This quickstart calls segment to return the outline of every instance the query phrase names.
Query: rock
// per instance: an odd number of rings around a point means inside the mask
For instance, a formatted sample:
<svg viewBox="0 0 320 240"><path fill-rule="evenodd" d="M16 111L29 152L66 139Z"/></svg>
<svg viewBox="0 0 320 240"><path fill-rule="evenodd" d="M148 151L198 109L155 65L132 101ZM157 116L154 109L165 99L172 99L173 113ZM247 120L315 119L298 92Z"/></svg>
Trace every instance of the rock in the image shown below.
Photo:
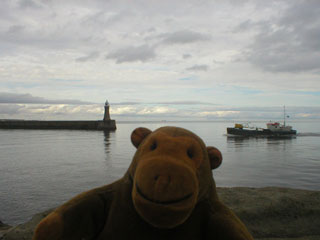
<svg viewBox="0 0 320 240"><path fill-rule="evenodd" d="M6 224L4 224L0 219L0 239L2 239L2 237L4 234L6 232L12 227Z"/></svg>
<svg viewBox="0 0 320 240"><path fill-rule="evenodd" d="M320 191L315 191L301 190L284 188L268 187L266 188L218 188L218 194L223 202L233 210L246 225L255 239L272 240L282 240L287 239L294 240L315 239L320 240Z"/></svg>
<svg viewBox="0 0 320 240"><path fill-rule="evenodd" d="M0 231L6 230L11 227L12 226L10 226L6 224L4 224L0 219Z"/></svg>
<svg viewBox="0 0 320 240"><path fill-rule="evenodd" d="M253 235L256 240L320 240L320 191L313 191L292 189L271 187L265 188L237 188L218 188L218 193L222 201L233 210L246 225ZM28 222L9 229L0 240L31 240L34 229L40 220L53 210L49 210L36 215Z"/></svg>
<svg viewBox="0 0 320 240"><path fill-rule="evenodd" d="M34 229L40 221L52 211L52 209L35 215L31 218L31 220L23 224L18 225L18 226L10 228L10 229L5 232L2 238L0 236L0 240L31 240L32 238Z"/></svg>

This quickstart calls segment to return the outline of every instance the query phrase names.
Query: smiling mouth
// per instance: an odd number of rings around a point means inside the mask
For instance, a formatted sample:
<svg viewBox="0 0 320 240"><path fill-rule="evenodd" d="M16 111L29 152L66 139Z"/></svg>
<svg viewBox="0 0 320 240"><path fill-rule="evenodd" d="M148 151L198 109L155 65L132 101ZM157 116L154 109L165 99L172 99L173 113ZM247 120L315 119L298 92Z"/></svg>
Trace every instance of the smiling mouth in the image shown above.
<svg viewBox="0 0 320 240"><path fill-rule="evenodd" d="M136 185L136 189L140 196L141 196L145 199L151 202L159 204L167 205L174 204L184 201L188 199L193 195L192 193L188 194L183 197L178 199L165 201L161 201L154 199L152 199L145 195L141 190L137 184Z"/></svg>

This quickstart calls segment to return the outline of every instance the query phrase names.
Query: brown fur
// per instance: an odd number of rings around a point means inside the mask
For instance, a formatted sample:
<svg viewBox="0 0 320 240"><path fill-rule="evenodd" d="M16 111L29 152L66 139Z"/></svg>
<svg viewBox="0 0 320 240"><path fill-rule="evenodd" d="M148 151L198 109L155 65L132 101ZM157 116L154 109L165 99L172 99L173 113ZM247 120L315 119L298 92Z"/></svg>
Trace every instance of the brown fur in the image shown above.
<svg viewBox="0 0 320 240"><path fill-rule="evenodd" d="M60 239L62 235L63 229L63 222L61 218L58 214L54 213L52 213L50 217L51 218L46 218L42 221L41 222L38 227L34 237L36 239L44 239L43 236L45 236L45 239L50 240Z"/></svg>
<svg viewBox="0 0 320 240"><path fill-rule="evenodd" d="M222 156L219 150L213 147L207 147L199 137L185 129L173 127L164 127L152 132L145 128L138 128L131 134L131 141L137 149L129 169L123 178L111 184L80 194L57 209L43 220L36 229L33 240L55 240L96 239L100 240L115 239L204 239L252 240L252 237L242 222L224 205L219 201L214 180L212 176L212 169L218 168L222 161Z"/></svg>

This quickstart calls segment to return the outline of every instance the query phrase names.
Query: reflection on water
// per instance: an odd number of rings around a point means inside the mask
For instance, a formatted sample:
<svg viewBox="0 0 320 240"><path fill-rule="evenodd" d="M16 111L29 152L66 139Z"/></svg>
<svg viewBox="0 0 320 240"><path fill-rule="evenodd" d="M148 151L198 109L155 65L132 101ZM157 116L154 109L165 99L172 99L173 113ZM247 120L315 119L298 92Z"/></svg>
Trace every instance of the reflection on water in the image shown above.
<svg viewBox="0 0 320 240"><path fill-rule="evenodd" d="M109 131L103 131L104 137L104 145L105 155L105 159L107 170L107 171L111 169L112 167L112 163L111 156L112 158L111 149L111 141L110 137L113 132Z"/></svg>
<svg viewBox="0 0 320 240"><path fill-rule="evenodd" d="M224 157L225 160L221 170L224 173L217 176L218 184L228 186L250 186L254 187L273 186L277 186L294 188L313 189L318 189L317 181L320 181L319 173L320 169L319 164L320 162L319 157L316 162L312 156L318 155L317 145L319 148L319 142L310 140L309 142L299 137L281 138L259 138L227 137L227 150Z"/></svg>
<svg viewBox="0 0 320 240"><path fill-rule="evenodd" d="M110 143L111 145L110 137L111 131L105 131L103 132L104 134L104 141L106 156L107 154L107 157L110 152Z"/></svg>
<svg viewBox="0 0 320 240"><path fill-rule="evenodd" d="M265 137L261 138L257 137L252 137L232 136L227 136L227 147L230 148L241 148L251 146L249 145L266 144L268 148L269 147L286 146L287 144L291 144L296 138L295 136L281 137Z"/></svg>

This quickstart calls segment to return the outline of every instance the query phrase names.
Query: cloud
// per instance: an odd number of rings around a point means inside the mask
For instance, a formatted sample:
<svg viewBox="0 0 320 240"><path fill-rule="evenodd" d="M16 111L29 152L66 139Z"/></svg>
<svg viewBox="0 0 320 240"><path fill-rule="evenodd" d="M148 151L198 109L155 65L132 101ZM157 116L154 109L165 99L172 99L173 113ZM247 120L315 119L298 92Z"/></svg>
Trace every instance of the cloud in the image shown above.
<svg viewBox="0 0 320 240"><path fill-rule="evenodd" d="M124 117L134 119L145 119L144 117L159 119L165 119L172 120L176 119L201 120L227 119L231 120L244 121L264 120L265 121L271 120L280 121L283 119L283 107L269 107L265 108L257 107L237 107L217 106L209 105L209 104L200 108L180 108L178 105L169 107L165 106L148 106L144 105L138 106L131 106L111 107L111 115L116 119L121 119ZM289 120L304 119L316 119L320 118L320 107L299 107L291 106L287 108L286 113L291 116Z"/></svg>
<svg viewBox="0 0 320 240"><path fill-rule="evenodd" d="M320 91L288 91L287 93L296 95L300 95L304 96L302 95L309 96L320 96Z"/></svg>
<svg viewBox="0 0 320 240"><path fill-rule="evenodd" d="M117 107L111 108L110 113L113 115L135 115L137 111L137 108L136 107L128 106L120 106L122 107Z"/></svg>
<svg viewBox="0 0 320 240"><path fill-rule="evenodd" d="M1 104L0 110L0 114L5 115L9 115L7 116L13 115L19 113L19 110L23 107L16 104Z"/></svg>
<svg viewBox="0 0 320 240"><path fill-rule="evenodd" d="M21 54L21 51L27 54L33 54L46 50L45 54L49 54L48 50L55 50L56 51L70 49L84 51L82 48L87 45L87 49L97 49L97 44L100 47L107 42L105 35L100 32L98 23L88 26L85 20L90 16L100 10L95 9L94 5L88 6L83 2L76 4L71 1L66 4L63 4L57 1L45 1L23 0L17 1L3 1L0 9L1 19L3 15L5 16L0 23L0 45L7 45L12 48L10 53L17 53ZM62 55L68 55L64 51Z"/></svg>
<svg viewBox="0 0 320 240"><path fill-rule="evenodd" d="M92 104L93 103L77 100L68 99L58 100L51 100L40 97L36 97L31 95L32 94L24 94L6 93L0 93L0 103L6 103L29 104L72 104L79 105L88 104Z"/></svg>
<svg viewBox="0 0 320 240"><path fill-rule="evenodd" d="M186 100L183 100L179 101L168 101L150 102L115 102L111 103L112 106L116 106L117 110L118 109L122 108L117 106L127 106L125 107L131 106L138 106L138 105L142 106L151 105L151 106L158 105L178 105L182 106L183 105L187 106L194 105L218 105L208 102L194 101ZM129 108L132 109L131 107Z"/></svg>
<svg viewBox="0 0 320 240"><path fill-rule="evenodd" d="M104 109L102 104L92 105L80 105L58 104L1 104L0 111L0 119L19 119L42 120L89 120L87 119L95 120L103 118Z"/></svg>
<svg viewBox="0 0 320 240"><path fill-rule="evenodd" d="M90 11L90 13L83 17L82 21L85 26L96 28L98 26L102 28L104 28L112 26L112 25L122 21L123 19L133 17L130 11L130 10L111 11L110 12L105 10L106 9L100 10L101 9L95 10L93 7L94 11ZM92 7L92 5L88 7Z"/></svg>
<svg viewBox="0 0 320 240"><path fill-rule="evenodd" d="M29 8L33 9L34 8L41 8L41 5L36 2L37 1L29 0L21 0L19 3L19 7L23 9Z"/></svg>
<svg viewBox="0 0 320 240"><path fill-rule="evenodd" d="M1 102L13 102L10 104L74 104L84 106L87 102L78 101L104 102L106 96L115 107L135 107L134 112L126 114L134 116L146 107L145 112L157 112L149 109L156 106L178 109L172 116L198 116L198 112L228 111L228 109L214 109L208 102L233 106L237 105L248 106L253 103L262 106L283 104L319 106L319 95L316 91L320 85L319 77L320 69L320 35L319 1L310 0L258 1L253 0L239 1L234 0L222 1L176 1L151 1L143 0L133 3L127 0L122 1L110 0L75 1L2 0L0 10L0 92L14 93L18 95L1 96ZM100 112L90 104L92 111ZM19 93L32 93L23 96ZM86 115L90 110L84 110ZM250 116L254 117L254 110ZM71 112L71 108L65 108Z"/></svg>
<svg viewBox="0 0 320 240"><path fill-rule="evenodd" d="M190 54L183 54L182 58L184 59L188 59L192 57L192 55Z"/></svg>
<svg viewBox="0 0 320 240"><path fill-rule="evenodd" d="M213 109L209 109L209 108L205 111L200 111L196 114L200 117L203 117L209 120L220 119L226 119L240 121L253 121L257 120L270 121L268 120L277 121L283 121L283 107L264 107L264 108L253 106L251 107L217 107ZM293 120L304 119L320 119L320 107L312 107L304 106L298 107L294 106L290 106L286 108L286 115L290 116L289 121Z"/></svg>
<svg viewBox="0 0 320 240"><path fill-rule="evenodd" d="M78 62L86 62L90 60L94 60L98 58L100 55L100 53L95 51L93 52L92 52L86 55L87 56L80 57L75 60Z"/></svg>
<svg viewBox="0 0 320 240"><path fill-rule="evenodd" d="M161 116L168 114L172 114L178 112L178 110L173 108L166 107L160 106L157 106L153 107L145 107L141 109L137 112L137 115L163 115Z"/></svg>
<svg viewBox="0 0 320 240"><path fill-rule="evenodd" d="M233 30L234 33L236 34L242 31L247 31L252 29L255 25L252 21L247 19L248 20L246 20L243 22L237 25Z"/></svg>
<svg viewBox="0 0 320 240"><path fill-rule="evenodd" d="M266 71L275 72L305 72L309 71L320 72L320 23L319 18L320 6L319 1L314 0L312 1L294 1L290 3L280 16L266 22L266 20L254 23L248 21L244 22L237 27L240 29L252 29L253 25L258 32L254 38L254 42L250 46L247 55L247 60L252 64Z"/></svg>
<svg viewBox="0 0 320 240"><path fill-rule="evenodd" d="M211 39L211 36L208 34L201 33L188 30L181 30L183 31L178 31L170 33L161 34L158 38L162 38L162 43L165 44L187 44L196 42L207 41Z"/></svg>
<svg viewBox="0 0 320 240"><path fill-rule="evenodd" d="M184 81L190 81L195 80L198 78L194 76L189 76L191 77L185 77L179 78L179 80Z"/></svg>
<svg viewBox="0 0 320 240"><path fill-rule="evenodd" d="M154 48L147 45L141 45L143 46L134 47L132 46L119 49L111 53L106 56L106 59L115 59L117 63L130 62L140 61L143 62L154 59L156 57L155 50Z"/></svg>
<svg viewBox="0 0 320 240"><path fill-rule="evenodd" d="M191 71L208 71L209 67L210 66L206 65L202 64L204 65L195 65L186 69L186 70Z"/></svg>
<svg viewBox="0 0 320 240"><path fill-rule="evenodd" d="M121 105L111 104L110 112L112 118L118 121L125 120L157 120L161 119L172 120L205 120L226 119L240 121L244 121L265 120L263 121L274 120L281 121L283 118L283 107L266 107L262 108L257 106L247 107L239 107L217 106L213 104L204 104L200 102L199 106L189 107L188 106L197 105L197 102L185 102L175 102L169 106L163 106L166 102L150 105L145 104L135 105ZM102 119L104 111L103 104L82 105L66 104L6 104L2 103L0 109L0 119L11 119L15 118L22 119L56 119L67 120L76 119L81 120L90 119L94 120L98 119ZM286 112L290 117L288 121L300 119L320 119L320 107L313 107L303 106L299 107L291 106L286 106Z"/></svg>
<svg viewBox="0 0 320 240"><path fill-rule="evenodd" d="M239 115L240 112L238 111L208 111L210 112L206 111L204 112L200 112L199 115L200 116L213 118L212 117L222 118L229 117L234 117L238 115Z"/></svg>
<svg viewBox="0 0 320 240"><path fill-rule="evenodd" d="M166 102L157 102L152 104L157 104L174 105L217 105L215 104L209 103L209 102L193 101L170 101Z"/></svg>
<svg viewBox="0 0 320 240"><path fill-rule="evenodd" d="M119 105L138 105L142 103L138 102L119 102L117 103L113 103L111 104L116 106Z"/></svg>

